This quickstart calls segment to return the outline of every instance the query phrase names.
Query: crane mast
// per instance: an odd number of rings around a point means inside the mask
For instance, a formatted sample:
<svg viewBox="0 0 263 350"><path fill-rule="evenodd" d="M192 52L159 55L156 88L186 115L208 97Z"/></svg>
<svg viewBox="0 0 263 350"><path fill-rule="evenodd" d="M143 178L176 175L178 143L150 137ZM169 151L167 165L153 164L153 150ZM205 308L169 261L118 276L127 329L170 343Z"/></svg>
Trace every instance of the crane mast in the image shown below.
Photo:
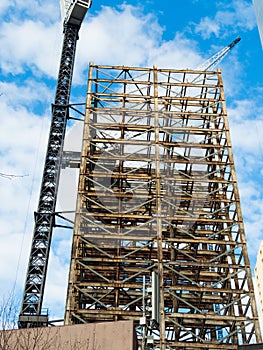
<svg viewBox="0 0 263 350"><path fill-rule="evenodd" d="M78 33L85 15L91 4L91 0L64 0L63 3L65 9L64 32L64 36L54 104L52 104L52 116L42 180L40 192L37 212L35 212L35 222L26 278L22 303L18 324L20 328L28 328L48 325L48 314L42 311L42 307L46 277L50 249L53 229L55 220L55 211L60 172L65 134L68 115L68 108L71 88L76 46L78 38Z"/></svg>

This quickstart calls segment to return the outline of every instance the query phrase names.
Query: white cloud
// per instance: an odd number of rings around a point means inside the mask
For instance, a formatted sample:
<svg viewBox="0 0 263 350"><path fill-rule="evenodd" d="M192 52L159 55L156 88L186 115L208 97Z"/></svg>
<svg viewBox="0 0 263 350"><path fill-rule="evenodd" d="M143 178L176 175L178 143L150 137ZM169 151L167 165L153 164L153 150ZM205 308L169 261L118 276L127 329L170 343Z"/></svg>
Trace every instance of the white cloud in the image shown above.
<svg viewBox="0 0 263 350"><path fill-rule="evenodd" d="M56 21L60 18L59 8L57 4L52 0L40 1L42 0L26 0L28 1L20 0L14 0L10 1L6 0L1 0L0 11L1 15L1 8L9 11L6 11L5 15L13 19L19 17L23 18L27 17L32 19L36 21L40 20L42 22L46 23L50 23ZM3 6L2 4L3 1Z"/></svg>
<svg viewBox="0 0 263 350"><path fill-rule="evenodd" d="M252 30L256 24L255 17L252 4L246 0L232 0L227 8L218 10L214 17L210 18L206 16L200 20L199 24L196 25L195 30L196 33L200 33L204 39L208 39L213 35L217 38L224 37L229 35L229 28L231 28L231 32L237 32L235 33L243 32L248 30Z"/></svg>
<svg viewBox="0 0 263 350"><path fill-rule="evenodd" d="M68 264L63 257L67 256L68 257L70 256L71 248L70 244L71 240L68 234L64 230L60 232L60 236L64 236L68 241L63 240L59 242L58 246L55 251L54 248L50 250L49 267L47 277L46 288L45 292L44 305L49 309L50 319L57 319L63 317L63 313L65 308L65 304L67 288L68 270L69 267ZM58 237L54 237L53 240L56 239Z"/></svg>
<svg viewBox="0 0 263 350"><path fill-rule="evenodd" d="M10 7L10 1L8 0L1 0L0 5L0 14L1 16L8 7L9 5Z"/></svg>
<svg viewBox="0 0 263 350"><path fill-rule="evenodd" d="M33 223L33 211L35 210L38 191L43 158L43 152L47 139L48 124L46 119L37 117L22 107L11 107L0 98L1 121L0 136L0 153L1 173L16 175L21 177L15 177L11 180L0 176L0 191L1 195L0 208L0 220L1 224L0 245L0 255L4 262L0 271L0 280L5 279L9 281L6 285L6 291L14 283L16 268L21 267L23 271L19 277L19 285L24 279L24 272L28 255L28 241L31 241L32 223L28 231L28 222ZM25 241L26 245L22 247L23 235L27 235ZM21 261L19 262L19 256L20 250L22 248ZM40 150L38 159L37 157L38 146ZM6 274L7 270L8 265L8 278Z"/></svg>
<svg viewBox="0 0 263 350"><path fill-rule="evenodd" d="M83 84L87 78L82 74L86 71L89 62L93 61L97 64L114 64L140 66L144 66L156 64L165 67L182 68L182 64L187 68L193 68L201 61L201 57L196 52L196 43L178 33L172 41L167 42L162 39L163 30L158 23L154 15L144 15L136 8L129 5L124 5L118 9L103 7L97 16L91 16L88 21L84 23L80 31L74 75L76 83ZM55 78L57 73L62 37L61 26L58 22L47 24L39 20L35 21L29 19L12 23L3 22L1 30L0 45L6 49L1 54L0 66L4 73L21 74L32 68L35 76L44 75ZM116 33L116 28L122 28L122 34Z"/></svg>
<svg viewBox="0 0 263 350"><path fill-rule="evenodd" d="M1 284L3 289L1 293L1 300L3 295L7 296L7 293L11 292L16 281L19 286L24 282L24 280L27 264L28 256L28 252L25 248L21 250L23 234L22 230L18 232L13 232L7 227L2 227L2 232L0 236L1 254L0 275ZM23 230L22 221L15 219L12 224L13 228L15 224L17 228L21 227ZM30 240L30 236L26 235L26 240ZM22 255L19 261L18 260L20 254ZM17 269L19 266L19 271L17 275ZM16 242L16 244L13 243Z"/></svg>
<svg viewBox="0 0 263 350"><path fill-rule="evenodd" d="M260 156L262 144L261 130L263 129L263 120L245 120L237 124L231 123L231 134L235 147L241 150L247 154L253 153L253 158L256 156Z"/></svg>
<svg viewBox="0 0 263 350"><path fill-rule="evenodd" d="M248 249L250 257L252 267L253 269L256 261L256 257L263 235L263 212L262 207L263 203L262 199L257 199L249 197L250 198L242 198L241 205L242 203L242 210L244 215L245 223L245 229L248 246ZM250 186L252 183L245 183L244 186ZM240 192L242 197L243 190L242 189L243 185L242 184ZM254 184L251 185L254 186Z"/></svg>
<svg viewBox="0 0 263 350"><path fill-rule="evenodd" d="M4 22L1 27L0 46L5 49L1 51L1 56L0 67L5 74L10 73L14 75L23 73L27 70L31 69L37 74L45 74L52 77L56 76L59 59L59 55L61 43L61 36L58 36L58 23L48 26L41 22L35 22L31 20L28 20L23 22L12 23Z"/></svg>
<svg viewBox="0 0 263 350"><path fill-rule="evenodd" d="M5 103L6 105L11 106L15 109L22 106L29 109L33 107L35 103L48 104L52 101L53 97L50 89L46 84L42 82L38 82L32 79L26 79L20 86L14 83L0 82L1 103Z"/></svg>
<svg viewBox="0 0 263 350"><path fill-rule="evenodd" d="M123 5L120 9L115 9L108 7L103 7L97 16L93 16L88 23L84 23L80 32L75 69L75 83L84 82L87 78L83 76L83 72L87 69L89 61L93 61L96 64L122 65L143 66L152 66L155 64L161 67L182 68L194 68L202 59L196 49L196 42L185 37L179 33L176 34L173 40L167 41L162 39L163 29L158 23L154 15L145 15L136 8L129 5ZM121 34L117 32L117 28L121 28Z"/></svg>
<svg viewBox="0 0 263 350"><path fill-rule="evenodd" d="M167 42L165 41L158 46L149 51L149 55L146 66L151 66L153 63L163 68L184 69L186 68L193 69L199 64L202 59L197 52L196 47L196 43L193 41L184 37L184 36L177 32L173 40Z"/></svg>
<svg viewBox="0 0 263 350"><path fill-rule="evenodd" d="M213 33L217 38L219 36L220 28L220 24L215 21L215 19L210 18L206 16L207 17L202 18L200 22L196 27L195 29L196 33L201 33L201 34L204 39L208 39Z"/></svg>
<svg viewBox="0 0 263 350"><path fill-rule="evenodd" d="M228 108L228 112L229 120L230 124L231 136L235 150L239 158L241 157L249 161L250 159L250 165L253 170L263 161L263 145L261 135L261 131L259 131L263 129L263 110L260 106L257 98L253 99L236 100L232 106ZM248 173L249 169L248 164L246 164L246 170Z"/></svg>
<svg viewBox="0 0 263 350"><path fill-rule="evenodd" d="M256 24L254 10L252 5L250 1L245 1L235 0L233 3L236 15L236 19L238 24L238 28L242 30L251 30L256 27L255 26Z"/></svg>
<svg viewBox="0 0 263 350"><path fill-rule="evenodd" d="M254 265L258 248L263 236L263 200L261 188L262 176L260 170L263 166L263 144L261 138L261 131L263 128L263 111L258 99L261 97L255 94L252 99L235 100L228 109L231 136L234 154L235 166L237 170L237 176L240 193L242 210L245 221L246 234L248 245L249 254L251 258L252 268Z"/></svg>
<svg viewBox="0 0 263 350"><path fill-rule="evenodd" d="M104 6L97 16L93 16L88 23L83 24L80 34L80 39L78 45L78 51L75 75L80 76L81 72L86 69L90 60L98 64L110 64L131 65L138 66L146 63L151 49L161 41L162 28L158 24L155 18L151 15L145 16L132 6L128 5L116 9ZM121 33L117 31L121 28Z"/></svg>
<svg viewBox="0 0 263 350"><path fill-rule="evenodd" d="M194 68L202 59L196 50L196 44L193 40L187 39L177 32L174 39L167 42L161 39L163 31L154 15L144 15L136 8L129 5L124 5L117 9L104 6L97 16L87 15L92 17L84 23L80 32L80 39L78 43L78 47L74 74L75 78L74 82L81 84L87 80L83 74L87 68L90 61L100 64L104 63L113 64L141 66L151 66L155 64L163 67L184 68ZM6 49L1 54L0 66L4 73L21 74L31 69L37 77L44 75L55 78L57 74L62 35L61 26L58 22L46 24L39 20L35 21L29 20L2 23L0 45ZM122 28L122 33L117 37L116 28ZM24 8L21 3L21 11Z"/></svg>
<svg viewBox="0 0 263 350"><path fill-rule="evenodd" d="M18 109L13 109L4 104L0 104L1 112L0 144L2 165L3 172L10 172L14 171L18 168L22 171L29 174L33 163L33 155L36 151L38 146L42 149L46 142L47 131L48 125L47 120L41 118L37 118L22 108ZM43 143L43 135L45 136L44 141Z"/></svg>

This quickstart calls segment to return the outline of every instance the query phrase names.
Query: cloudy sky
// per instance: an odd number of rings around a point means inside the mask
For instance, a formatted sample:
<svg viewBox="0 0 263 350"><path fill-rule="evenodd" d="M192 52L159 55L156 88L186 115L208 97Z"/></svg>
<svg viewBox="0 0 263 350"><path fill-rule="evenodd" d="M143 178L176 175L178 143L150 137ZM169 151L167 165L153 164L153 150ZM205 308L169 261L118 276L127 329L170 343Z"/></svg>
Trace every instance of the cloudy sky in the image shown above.
<svg viewBox="0 0 263 350"><path fill-rule="evenodd" d="M71 101L75 103L85 102L88 63L92 61L97 64L147 66L157 65L161 68L196 68L216 52L239 36L243 39L220 64L223 74L233 145L251 263L254 268L257 251L263 236L263 190L262 186L263 168L263 144L262 140L263 126L263 55L251 0L168 0L164 1L148 0L143 2L136 0L93 0L93 4L82 26L78 43ZM53 101L62 40L62 28L59 0L0 0L0 7L0 117L1 121L0 136L0 300L11 292L15 294L19 304L23 288L33 228L33 213L36 209L50 120L50 106ZM54 232L44 306L49 308L51 317L63 317L71 234L69 230ZM81 137L75 131L69 131L68 146ZM63 185L58 202L63 209L73 209L63 207Z"/></svg>

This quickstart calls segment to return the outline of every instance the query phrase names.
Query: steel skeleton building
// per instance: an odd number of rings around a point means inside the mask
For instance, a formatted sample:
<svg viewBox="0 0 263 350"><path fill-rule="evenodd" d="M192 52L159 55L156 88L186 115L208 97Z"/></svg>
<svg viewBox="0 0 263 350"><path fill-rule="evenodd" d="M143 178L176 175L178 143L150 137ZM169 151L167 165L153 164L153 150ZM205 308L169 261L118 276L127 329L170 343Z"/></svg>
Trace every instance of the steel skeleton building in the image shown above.
<svg viewBox="0 0 263 350"><path fill-rule="evenodd" d="M76 214L65 320L69 324L133 319L141 328L142 348L147 349L151 338L155 349L237 349L238 345L253 343L261 340L237 184L230 138L221 71L213 72L201 71L100 66L90 65Z"/></svg>

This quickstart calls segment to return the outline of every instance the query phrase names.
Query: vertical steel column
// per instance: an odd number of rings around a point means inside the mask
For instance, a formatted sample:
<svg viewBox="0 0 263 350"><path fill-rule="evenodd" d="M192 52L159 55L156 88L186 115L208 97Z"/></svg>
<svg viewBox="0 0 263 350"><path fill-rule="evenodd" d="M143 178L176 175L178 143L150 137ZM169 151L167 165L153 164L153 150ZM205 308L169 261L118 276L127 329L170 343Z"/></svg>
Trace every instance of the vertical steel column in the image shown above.
<svg viewBox="0 0 263 350"><path fill-rule="evenodd" d="M48 316L42 313L42 306L45 284L51 240L54 223L54 219L60 172L64 140L68 114L68 107L71 87L76 45L80 26L70 25L65 25L64 30L64 38L61 58L54 104L52 106L52 117L49 137L45 162L37 212L35 214L35 224L29 261L21 310L19 318L19 328L27 328L35 326L46 326L48 321Z"/></svg>
<svg viewBox="0 0 263 350"><path fill-rule="evenodd" d="M166 350L166 345L165 338L166 340L165 331L165 324L164 301L163 266L163 249L162 234L163 230L162 225L162 212L161 189L161 182L160 159L160 143L159 120L159 112L158 89L158 71L156 66L154 66L154 74L153 72L154 80L154 118L155 140L155 146L156 168L156 209L157 231L157 244L158 270L158 274L160 286L160 342L161 350Z"/></svg>
<svg viewBox="0 0 263 350"><path fill-rule="evenodd" d="M230 146L229 151L229 158L231 163L233 164L231 168L231 174L234 182L233 191L235 196L236 202L237 212L240 219L240 234L242 242L246 242L245 228L244 225L242 212L241 208L239 191L238 186L237 178L234 165L234 158L232 149ZM245 243L242 248L244 252L244 258L248 288L253 296L251 299L251 309L253 310L253 314L256 315L257 313L257 308L254 290L254 287L250 267L250 263L247 246ZM223 87L222 71L218 68L218 73L219 83L222 87L221 92L221 98L225 103L225 95ZM255 329L255 333L257 337L257 342L260 342L262 340L260 336L261 332L259 322L257 319L254 325ZM225 118L226 131L227 139L230 140L230 128L228 118ZM224 115L227 115L226 106L224 102L223 107L223 111Z"/></svg>

